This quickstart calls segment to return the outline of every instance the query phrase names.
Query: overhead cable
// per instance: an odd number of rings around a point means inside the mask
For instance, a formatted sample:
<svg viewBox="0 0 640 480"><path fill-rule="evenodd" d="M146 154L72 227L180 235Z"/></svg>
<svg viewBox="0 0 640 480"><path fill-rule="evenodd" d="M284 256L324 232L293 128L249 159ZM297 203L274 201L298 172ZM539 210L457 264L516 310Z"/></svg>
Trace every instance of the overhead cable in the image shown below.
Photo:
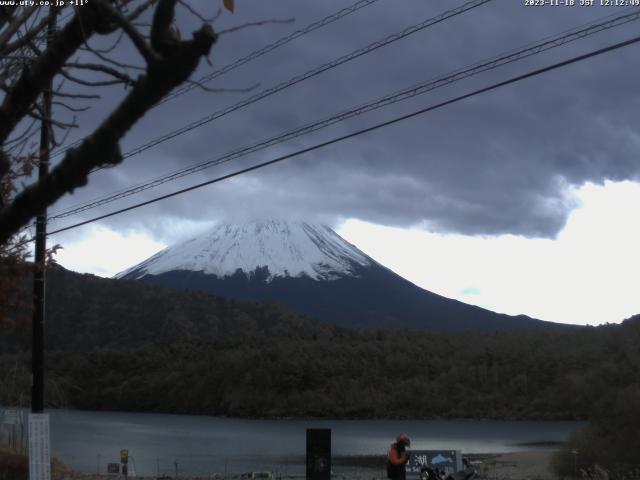
<svg viewBox="0 0 640 480"><path fill-rule="evenodd" d="M123 158L129 158L176 137L250 105L281 91L362 56L441 22L454 17L492 1L493 0L472 0L458 7L426 20L354 51L292 78L244 99L232 105L217 111L180 128L156 138L123 154ZM94 172L104 167L100 167L93 170Z"/></svg>
<svg viewBox="0 0 640 480"><path fill-rule="evenodd" d="M344 17L378 1L379 0L360 0L352 5L312 23L263 47L216 70L190 84L182 86L166 96L156 104L156 106L166 102L191 90L199 86L223 75L280 47L285 45L298 38L336 21ZM80 144L85 139L83 138L52 153L54 157Z"/></svg>
<svg viewBox="0 0 640 480"><path fill-rule="evenodd" d="M280 156L268 161L264 162L200 183L182 189L162 196L102 215L50 232L51 235L66 231L139 208L166 199L216 183L290 159L343 141L421 115L478 95L536 76L597 56L640 42L640 35L636 37L581 55L520 75L511 78L434 105L392 119L321 143Z"/></svg>
<svg viewBox="0 0 640 480"><path fill-rule="evenodd" d="M619 16L609 20L571 31L567 34L549 37L538 43L529 44L523 48L506 53L421 83L355 107L332 116L271 137L251 145L240 148L190 167L179 170L115 193L67 209L51 215L51 219L60 219L86 211L147 190L177 179L242 157L280 143L311 133L337 123L428 92L489 70L503 66L606 30L640 19L640 10L633 13Z"/></svg>
<svg viewBox="0 0 640 480"><path fill-rule="evenodd" d="M307 26L275 41L247 55L199 79L193 84L184 85L163 98L159 103L163 103L183 94L195 88L200 84L206 83L227 73L241 66L294 40L299 37L325 26L358 10L371 4L379 0L360 0L352 5Z"/></svg>

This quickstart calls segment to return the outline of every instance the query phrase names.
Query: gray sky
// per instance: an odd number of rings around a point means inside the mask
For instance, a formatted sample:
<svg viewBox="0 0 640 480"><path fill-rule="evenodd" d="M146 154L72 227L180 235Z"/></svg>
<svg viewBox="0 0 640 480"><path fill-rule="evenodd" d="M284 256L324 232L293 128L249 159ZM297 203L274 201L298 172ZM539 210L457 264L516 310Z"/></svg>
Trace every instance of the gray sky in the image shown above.
<svg viewBox="0 0 640 480"><path fill-rule="evenodd" d="M433 234L483 237L504 235L554 240L564 228L570 215L582 202L576 191L585 184L638 180L640 137L638 130L640 46L635 45L488 93L249 174L100 222L114 231L141 231L158 242L171 243L194 227L224 219L287 217L318 219L335 226L348 219L401 228L417 227ZM51 212L187 167L396 91L595 20L630 11L620 7L552 6L530 7L522 0L495 0L292 87L129 159L121 166L94 174L88 186L61 200ZM212 93L195 89L154 109L124 140L124 152L304 72L464 3L451 0L381 0L216 79L209 86L217 88L241 88L260 83L251 93ZM362 116L88 212L52 223L54 229L164 194L437 103L505 79L637 35L637 21ZM352 3L346 1L236 0L236 14L223 13L215 25L217 31L257 20L295 18L295 22L254 27L221 36L210 57L216 69ZM70 141L86 133L124 92L119 87L106 92L101 102L81 120L85 127L70 137ZM183 35L196 28L197 22L185 14L179 22ZM215 11L216 2L201 1L201 11ZM213 70L203 63L195 79ZM64 241L73 241L79 233L59 236Z"/></svg>
<svg viewBox="0 0 640 480"><path fill-rule="evenodd" d="M196 220L243 216L320 215L327 218L348 217L401 226L427 222L433 230L474 234L511 233L534 237L553 237L563 226L574 203L566 194L567 185L637 178L639 172L637 118L639 104L637 46L620 51L488 93L372 133L367 134L238 179L125 215L109 223L148 222L148 217L172 215ZM116 169L93 175L89 187L61 201L52 211L185 167L412 85L623 9L596 7L525 7L522 1L495 0L320 75L131 158ZM252 93L210 93L195 89L155 109L127 137L122 150L128 150L358 48L461 4L453 1L379 1L211 82L215 88L236 88L261 83ZM637 21L625 26L435 91L287 143L127 199L115 205L122 206L216 176L435 103L543 65L630 37L637 29ZM215 69L351 3L343 1L286 1L270 2L239 0L234 16L225 12L216 25L219 30L254 20L296 18L294 23L249 28L221 37L210 56ZM105 95L104 101L82 120L88 126L123 92L118 88ZM203 65L196 79L212 69ZM90 213L109 212L114 205Z"/></svg>

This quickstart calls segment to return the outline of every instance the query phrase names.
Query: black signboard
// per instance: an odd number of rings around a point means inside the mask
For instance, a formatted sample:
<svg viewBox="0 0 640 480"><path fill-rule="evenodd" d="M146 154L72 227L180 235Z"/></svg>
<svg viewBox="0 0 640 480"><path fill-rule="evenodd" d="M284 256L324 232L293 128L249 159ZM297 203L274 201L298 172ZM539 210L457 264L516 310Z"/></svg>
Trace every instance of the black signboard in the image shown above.
<svg viewBox="0 0 640 480"><path fill-rule="evenodd" d="M307 429L306 434L306 480L330 480L331 474L331 429Z"/></svg>

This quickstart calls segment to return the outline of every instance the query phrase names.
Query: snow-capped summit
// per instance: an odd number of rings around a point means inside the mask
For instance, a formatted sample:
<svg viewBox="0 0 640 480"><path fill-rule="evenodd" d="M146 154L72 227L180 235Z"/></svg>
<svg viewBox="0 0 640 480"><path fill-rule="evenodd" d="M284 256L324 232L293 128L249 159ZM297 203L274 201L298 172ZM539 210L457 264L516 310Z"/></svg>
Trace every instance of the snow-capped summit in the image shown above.
<svg viewBox="0 0 640 480"><path fill-rule="evenodd" d="M138 279L147 275L157 275L175 270L200 272L222 278L236 274L239 269L248 275L260 268L268 268L267 282L276 277L298 277L305 276L315 280L333 280L346 276L357 276L357 268L377 264L371 258L343 239L327 226L298 221L292 222L277 220L247 222L243 224L223 224L200 236L167 248L139 264L116 275L116 278Z"/></svg>
<svg viewBox="0 0 640 480"><path fill-rule="evenodd" d="M380 326L439 330L479 330L488 331L533 328L550 324L522 316L511 317L449 299L420 288L379 264L343 239L328 227L311 223L269 220L218 226L209 232L192 239L167 248L139 264L117 275L119 279L138 280L166 287L207 292L222 297L253 301L276 300L303 314L349 328Z"/></svg>

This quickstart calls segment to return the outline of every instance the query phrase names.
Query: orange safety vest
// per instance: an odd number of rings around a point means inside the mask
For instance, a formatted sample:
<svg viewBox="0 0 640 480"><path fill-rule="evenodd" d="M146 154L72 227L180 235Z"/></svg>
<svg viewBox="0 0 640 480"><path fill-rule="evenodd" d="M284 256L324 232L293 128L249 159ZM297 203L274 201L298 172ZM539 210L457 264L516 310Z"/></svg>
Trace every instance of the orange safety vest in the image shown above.
<svg viewBox="0 0 640 480"><path fill-rule="evenodd" d="M398 451L397 444L393 443L390 448L388 455L387 462L387 474L388 478L397 479L406 479L405 465L409 458L406 452L401 453Z"/></svg>

